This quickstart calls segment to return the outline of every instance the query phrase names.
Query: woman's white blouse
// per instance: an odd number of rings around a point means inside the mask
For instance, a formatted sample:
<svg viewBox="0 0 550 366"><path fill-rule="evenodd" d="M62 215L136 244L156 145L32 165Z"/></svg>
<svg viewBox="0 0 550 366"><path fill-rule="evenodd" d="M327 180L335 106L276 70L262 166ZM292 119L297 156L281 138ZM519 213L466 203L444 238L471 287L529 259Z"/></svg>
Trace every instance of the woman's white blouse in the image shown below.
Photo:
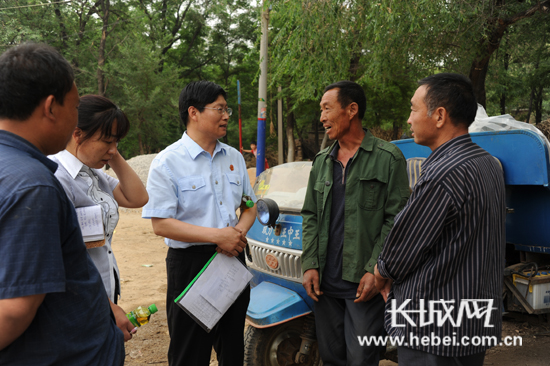
<svg viewBox="0 0 550 366"><path fill-rule="evenodd" d="M115 303L115 289L118 284L120 289L120 277L118 267L111 246L113 233L119 219L118 210L118 205L113 195L113 191L118 184L118 180L108 175L99 169L91 169L92 174L96 175L98 184L94 184L94 181L81 171L84 164L66 149L56 154L48 157L59 165L55 175L61 183L68 197L72 202L75 208L101 205L105 232L105 245L100 247L88 249L89 254L97 268L102 278L108 297ZM115 272L119 283L115 283Z"/></svg>

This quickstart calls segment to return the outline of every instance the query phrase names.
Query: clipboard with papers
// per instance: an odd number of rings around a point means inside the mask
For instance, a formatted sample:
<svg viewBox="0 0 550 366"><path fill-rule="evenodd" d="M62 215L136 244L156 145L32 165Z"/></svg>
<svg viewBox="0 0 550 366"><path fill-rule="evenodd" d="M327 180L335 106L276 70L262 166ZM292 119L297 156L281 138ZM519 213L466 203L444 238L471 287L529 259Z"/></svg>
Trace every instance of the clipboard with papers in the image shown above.
<svg viewBox="0 0 550 366"><path fill-rule="evenodd" d="M206 332L210 332L213 328L250 282L252 275L242 262L236 257L229 257L215 253L202 269L186 288L174 301L179 306L201 326Z"/></svg>

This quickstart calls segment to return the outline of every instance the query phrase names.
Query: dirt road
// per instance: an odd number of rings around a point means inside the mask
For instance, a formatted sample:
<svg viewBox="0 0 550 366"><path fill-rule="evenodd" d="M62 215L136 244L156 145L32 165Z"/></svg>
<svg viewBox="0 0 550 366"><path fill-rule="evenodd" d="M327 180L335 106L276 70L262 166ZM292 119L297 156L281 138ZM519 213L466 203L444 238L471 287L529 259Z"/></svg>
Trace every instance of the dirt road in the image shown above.
<svg viewBox="0 0 550 366"><path fill-rule="evenodd" d="M167 352L169 340L165 309L166 276L165 271L165 259L167 248L162 239L154 234L149 220L141 219L140 212L139 211L121 212L119 221L113 241L113 246L121 275L122 298L120 304L125 310L129 311L140 305L156 304L160 311L151 317L151 322L141 327L132 340L126 343L126 359L125 366L150 365L167 365ZM484 365L521 366L550 366L550 323L541 323L535 316L523 319L504 319L503 336L522 336L522 346L498 347L488 350ZM397 364L389 361L382 361L381 365L388 366ZM214 353L210 365L218 365Z"/></svg>

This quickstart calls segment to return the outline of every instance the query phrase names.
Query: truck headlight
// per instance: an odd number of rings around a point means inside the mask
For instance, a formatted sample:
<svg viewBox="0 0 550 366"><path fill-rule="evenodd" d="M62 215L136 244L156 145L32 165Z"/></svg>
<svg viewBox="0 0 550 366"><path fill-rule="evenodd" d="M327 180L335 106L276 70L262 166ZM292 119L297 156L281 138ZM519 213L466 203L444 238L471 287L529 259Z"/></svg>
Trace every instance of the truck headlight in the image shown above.
<svg viewBox="0 0 550 366"><path fill-rule="evenodd" d="M257 206L257 218L260 223L265 226L274 227L278 218L279 214L279 208L277 204L274 200L268 198L264 198L258 200L256 204Z"/></svg>

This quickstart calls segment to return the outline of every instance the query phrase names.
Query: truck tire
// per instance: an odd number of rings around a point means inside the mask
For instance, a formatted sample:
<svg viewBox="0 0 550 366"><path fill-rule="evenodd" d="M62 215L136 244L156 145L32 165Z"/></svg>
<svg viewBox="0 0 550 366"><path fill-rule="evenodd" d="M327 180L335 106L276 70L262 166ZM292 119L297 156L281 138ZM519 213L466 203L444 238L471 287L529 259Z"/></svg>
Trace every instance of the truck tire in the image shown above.
<svg viewBox="0 0 550 366"><path fill-rule="evenodd" d="M318 353L317 342L313 346L307 363L295 363L295 356L299 351L302 341L300 337L304 323L303 319L297 319L292 321L272 327L260 329L248 325L245 335L245 355L244 366L280 366L284 365L291 366L322 366L322 362Z"/></svg>

